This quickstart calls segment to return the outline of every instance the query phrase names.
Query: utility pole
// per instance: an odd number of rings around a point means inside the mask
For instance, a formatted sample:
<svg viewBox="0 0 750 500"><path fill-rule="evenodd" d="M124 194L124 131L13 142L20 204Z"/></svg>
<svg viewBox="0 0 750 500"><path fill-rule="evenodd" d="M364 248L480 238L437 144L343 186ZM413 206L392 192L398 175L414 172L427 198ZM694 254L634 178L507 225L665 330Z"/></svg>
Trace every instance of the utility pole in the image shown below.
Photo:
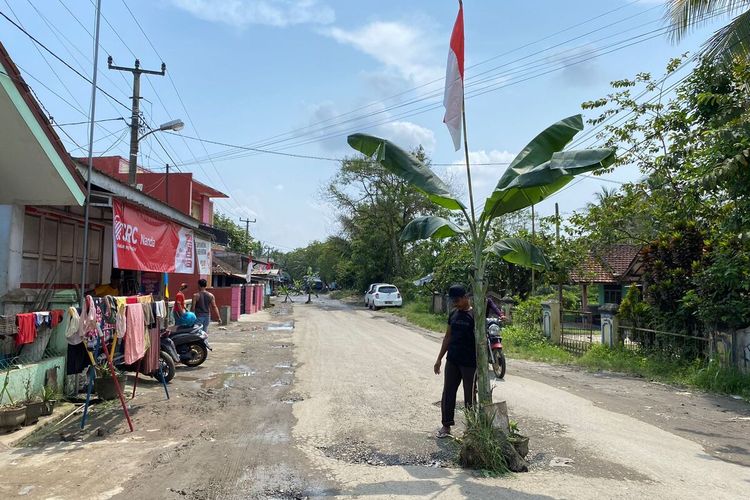
<svg viewBox="0 0 750 500"><path fill-rule="evenodd" d="M556 245L559 254L560 248L560 222L559 207L558 203L555 203L555 214L556 236ZM559 300L561 315L563 308L563 288L562 277L560 277L558 283L558 302Z"/></svg>
<svg viewBox="0 0 750 500"><path fill-rule="evenodd" d="M165 195L166 204L168 205L170 204L169 195L169 175L170 165L166 164L165 185L166 197Z"/></svg>
<svg viewBox="0 0 750 500"><path fill-rule="evenodd" d="M246 226L246 241L250 242L249 241L249 224L252 223L256 223L257 221L256 219L250 220L249 218L247 219L240 218L240 222L242 223L244 222Z"/></svg>
<svg viewBox="0 0 750 500"><path fill-rule="evenodd" d="M164 76L166 71L166 65L162 62L160 71L140 69L140 61L136 58L134 67L132 68L117 66L113 65L113 59L111 55L108 58L108 69L129 72L133 74L133 87L132 106L131 127L130 148L129 171L129 185L135 188L137 177L137 162L139 134L140 112L139 108L140 92L140 76L143 74Z"/></svg>
<svg viewBox="0 0 750 500"><path fill-rule="evenodd" d="M532 232L532 244L535 244L535 211L533 203L531 206ZM533 295L535 288L535 271L532 267L531 274L532 272L531 279L531 294Z"/></svg>

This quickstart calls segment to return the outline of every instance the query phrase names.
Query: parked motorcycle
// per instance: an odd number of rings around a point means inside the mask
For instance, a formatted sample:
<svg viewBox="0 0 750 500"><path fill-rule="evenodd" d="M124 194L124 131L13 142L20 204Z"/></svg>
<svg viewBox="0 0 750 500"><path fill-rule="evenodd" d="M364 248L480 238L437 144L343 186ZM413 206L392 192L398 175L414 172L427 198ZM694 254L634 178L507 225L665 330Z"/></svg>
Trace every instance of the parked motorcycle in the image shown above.
<svg viewBox="0 0 750 500"><path fill-rule="evenodd" d="M169 327L162 332L162 339L166 338L173 343L176 354L175 360L190 367L195 367L201 365L207 358L209 350L212 350L208 342L208 336L202 329L201 324L197 323L192 326L182 326L176 325Z"/></svg>
<svg viewBox="0 0 750 500"><path fill-rule="evenodd" d="M165 378L166 382L170 382L175 376L176 368L175 363L179 361L179 357L172 343L170 346L170 340L163 337L160 340L160 345L159 368L153 372L146 374L160 381L162 376ZM113 360L115 367L121 371L134 372L138 370L139 364L128 365L124 364L124 355L121 353L116 353Z"/></svg>
<svg viewBox="0 0 750 500"><path fill-rule="evenodd" d="M496 378L503 379L506 371L506 362L503 350L501 332L503 325L503 318L490 317L486 319L486 333L488 352L488 356L493 368Z"/></svg>

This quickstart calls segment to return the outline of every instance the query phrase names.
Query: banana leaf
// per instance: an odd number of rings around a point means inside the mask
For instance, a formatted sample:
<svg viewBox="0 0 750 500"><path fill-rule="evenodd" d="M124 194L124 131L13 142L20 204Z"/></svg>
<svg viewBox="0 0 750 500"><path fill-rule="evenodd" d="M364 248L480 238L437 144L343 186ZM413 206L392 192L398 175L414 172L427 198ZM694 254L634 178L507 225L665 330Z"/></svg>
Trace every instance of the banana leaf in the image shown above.
<svg viewBox="0 0 750 500"><path fill-rule="evenodd" d="M525 267L541 270L548 269L550 264L543 252L540 248L525 240L517 238L507 238L497 242L485 249L485 253L492 253L511 263Z"/></svg>
<svg viewBox="0 0 750 500"><path fill-rule="evenodd" d="M549 127L532 140L516 157L500 179L493 193L487 200L481 217L486 220L536 204L567 185L576 175L609 166L614 162L615 154L614 149L596 149L572 151L561 151L583 127L581 115L576 115L562 120Z"/></svg>
<svg viewBox="0 0 750 500"><path fill-rule="evenodd" d="M357 133L349 136L347 140L351 147L369 157L374 157L384 168L398 176L419 190L425 193L430 200L442 207L452 210L459 210L466 207L461 202L452 196L447 185L416 157L400 148L388 140L365 134Z"/></svg>
<svg viewBox="0 0 750 500"><path fill-rule="evenodd" d="M423 216L410 221L403 230L400 237L401 241L406 242L416 241L430 238L437 239L443 239L462 234L466 231L449 220L436 216Z"/></svg>

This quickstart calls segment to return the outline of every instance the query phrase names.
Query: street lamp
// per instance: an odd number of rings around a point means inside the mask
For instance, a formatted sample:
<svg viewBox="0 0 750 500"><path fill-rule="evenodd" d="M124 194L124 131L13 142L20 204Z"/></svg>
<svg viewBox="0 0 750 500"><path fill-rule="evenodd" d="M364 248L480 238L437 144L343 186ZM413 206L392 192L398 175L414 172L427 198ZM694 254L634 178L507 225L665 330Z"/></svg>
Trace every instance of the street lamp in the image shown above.
<svg viewBox="0 0 750 500"><path fill-rule="evenodd" d="M178 131L184 128L184 122L179 119L175 119L164 123L157 128L149 131L139 137L135 141L131 141L130 161L129 170L129 182L131 186L136 187L138 144L140 141L152 133L164 131Z"/></svg>

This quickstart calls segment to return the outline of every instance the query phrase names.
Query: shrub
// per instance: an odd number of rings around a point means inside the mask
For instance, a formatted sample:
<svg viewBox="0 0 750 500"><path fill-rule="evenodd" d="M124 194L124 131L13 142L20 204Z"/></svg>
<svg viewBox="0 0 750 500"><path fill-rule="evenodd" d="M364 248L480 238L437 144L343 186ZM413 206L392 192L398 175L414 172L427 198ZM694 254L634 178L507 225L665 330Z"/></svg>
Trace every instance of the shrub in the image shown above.
<svg viewBox="0 0 750 500"><path fill-rule="evenodd" d="M518 305L513 308L513 322L514 324L526 329L539 329L541 325L541 305L543 298L540 296L533 296L528 299L519 303Z"/></svg>
<svg viewBox="0 0 750 500"><path fill-rule="evenodd" d="M466 421L466 429L462 439L458 462L464 467L477 469L489 476L500 476L510 473L506 460L504 448L507 444L507 437L494 427L492 420L485 412L474 407L464 410Z"/></svg>

